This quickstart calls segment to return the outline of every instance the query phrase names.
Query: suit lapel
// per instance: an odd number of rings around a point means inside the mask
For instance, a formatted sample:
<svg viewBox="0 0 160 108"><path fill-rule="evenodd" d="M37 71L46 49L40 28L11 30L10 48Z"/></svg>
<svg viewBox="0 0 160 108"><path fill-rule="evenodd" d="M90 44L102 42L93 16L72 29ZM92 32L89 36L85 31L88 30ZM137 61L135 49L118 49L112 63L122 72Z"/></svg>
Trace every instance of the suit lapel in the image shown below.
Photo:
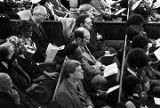
<svg viewBox="0 0 160 108"><path fill-rule="evenodd" d="M42 24L40 24L39 29L44 39L48 41L47 35L46 34L44 30L44 26L43 28Z"/></svg>
<svg viewBox="0 0 160 108"><path fill-rule="evenodd" d="M42 33L38 27L32 19L29 20L32 25L33 29L33 33L34 32L41 38L43 38L43 34Z"/></svg>

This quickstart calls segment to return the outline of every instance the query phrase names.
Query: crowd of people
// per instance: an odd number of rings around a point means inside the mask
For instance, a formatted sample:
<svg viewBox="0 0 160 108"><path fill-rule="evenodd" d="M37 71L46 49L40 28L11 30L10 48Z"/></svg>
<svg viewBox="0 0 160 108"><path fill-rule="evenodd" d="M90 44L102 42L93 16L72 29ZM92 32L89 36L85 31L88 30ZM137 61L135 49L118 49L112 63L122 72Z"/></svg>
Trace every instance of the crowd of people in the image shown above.
<svg viewBox="0 0 160 108"><path fill-rule="evenodd" d="M144 30L143 25L150 21L160 21L159 8L159 1L145 0L120 0L116 1L108 0L46 0L23 0L19 1L5 0L0 2L0 22L2 25L0 32L0 107L5 108L160 108L160 106L155 103L154 98L160 98L160 63L154 52L159 47L154 39L149 38ZM65 46L63 50L59 50L55 57L51 58L53 62L45 62L47 56L46 53L47 48L50 44L55 45L47 36L42 23L47 20L61 21L63 29L64 44ZM94 21L114 21L118 18L122 19L117 21L126 20L126 40L105 40L103 36L94 29ZM104 77L105 68L109 65L115 63L118 69L116 73L107 77ZM10 24L10 19L17 19L14 27L15 33L11 31L12 28ZM120 87L108 93L109 88L119 85ZM23 6L23 11L21 6Z"/></svg>

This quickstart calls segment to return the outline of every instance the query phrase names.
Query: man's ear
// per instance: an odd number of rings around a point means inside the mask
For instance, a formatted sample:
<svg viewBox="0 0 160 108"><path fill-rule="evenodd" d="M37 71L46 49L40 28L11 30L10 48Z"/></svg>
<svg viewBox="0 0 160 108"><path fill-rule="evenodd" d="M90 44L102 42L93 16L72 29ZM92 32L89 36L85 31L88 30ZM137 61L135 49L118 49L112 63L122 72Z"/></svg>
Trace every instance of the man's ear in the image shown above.
<svg viewBox="0 0 160 108"><path fill-rule="evenodd" d="M80 27L84 27L84 23L83 25L81 22Z"/></svg>
<svg viewBox="0 0 160 108"><path fill-rule="evenodd" d="M69 73L69 77L72 77L74 75L71 73Z"/></svg>
<svg viewBox="0 0 160 108"><path fill-rule="evenodd" d="M77 38L78 42L81 42L81 38L79 37Z"/></svg>

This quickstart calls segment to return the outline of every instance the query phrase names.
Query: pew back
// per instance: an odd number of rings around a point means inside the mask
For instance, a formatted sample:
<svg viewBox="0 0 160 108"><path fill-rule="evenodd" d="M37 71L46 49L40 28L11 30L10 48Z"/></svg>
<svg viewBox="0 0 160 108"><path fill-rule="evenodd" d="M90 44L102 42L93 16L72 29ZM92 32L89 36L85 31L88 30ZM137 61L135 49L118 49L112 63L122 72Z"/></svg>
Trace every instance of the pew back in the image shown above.
<svg viewBox="0 0 160 108"><path fill-rule="evenodd" d="M125 22L109 22L105 21L107 22L94 22L95 26L95 29L105 38L103 39L112 40L124 40L126 25L125 27ZM62 32L63 28L61 22L55 21L46 21L42 23L42 24L47 35L49 40L53 43L54 43L58 46L63 45L64 43L63 33ZM149 23L144 25L144 29L147 33L149 38L156 39L160 37L160 23ZM17 20L11 20L11 28L13 29L9 31L12 31L12 34L16 35L16 30L15 28Z"/></svg>

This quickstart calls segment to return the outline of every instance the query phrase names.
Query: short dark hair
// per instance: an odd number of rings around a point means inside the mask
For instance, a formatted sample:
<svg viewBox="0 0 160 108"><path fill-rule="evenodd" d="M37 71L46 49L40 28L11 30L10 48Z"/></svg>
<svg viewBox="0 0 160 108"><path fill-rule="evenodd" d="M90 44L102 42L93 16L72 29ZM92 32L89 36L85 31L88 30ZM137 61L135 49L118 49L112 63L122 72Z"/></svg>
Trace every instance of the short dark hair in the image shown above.
<svg viewBox="0 0 160 108"><path fill-rule="evenodd" d="M76 67L81 66L81 63L79 61L73 60L69 60L65 61L65 62L63 66L62 77L66 79L70 77L69 75L70 73L74 73L76 68Z"/></svg>
<svg viewBox="0 0 160 108"><path fill-rule="evenodd" d="M32 24L28 22L30 21L21 20L23 21L18 21L16 25L17 25L17 32L19 36L20 34L21 36L22 32L27 32L32 25L30 25Z"/></svg>
<svg viewBox="0 0 160 108"><path fill-rule="evenodd" d="M69 57L74 54L75 50L78 48L78 44L74 43L71 43L67 45L64 49L64 51L67 57L68 56Z"/></svg>
<svg viewBox="0 0 160 108"><path fill-rule="evenodd" d="M127 27L131 25L140 25L145 23L145 20L143 16L139 14L132 14L127 21L126 24Z"/></svg>
<svg viewBox="0 0 160 108"><path fill-rule="evenodd" d="M84 37L84 31L77 29L74 31L74 39L81 38L83 39Z"/></svg>
<svg viewBox="0 0 160 108"><path fill-rule="evenodd" d="M132 40L135 36L137 36L143 31L143 27L139 25L130 25L128 28L127 26L126 33L128 36L128 40Z"/></svg>
<svg viewBox="0 0 160 108"><path fill-rule="evenodd" d="M146 54L145 52L147 52L143 49L139 48L135 48L131 50L128 52L127 58L127 62L129 66L129 67L133 68L137 68L135 67L140 68L141 68L148 64L149 58Z"/></svg>
<svg viewBox="0 0 160 108"><path fill-rule="evenodd" d="M80 25L85 23L85 19L88 18L90 18L89 15L85 14L86 15L81 15L77 17L76 22L76 23L75 27L77 27L75 28L80 27Z"/></svg>
<svg viewBox="0 0 160 108"><path fill-rule="evenodd" d="M145 49L149 42L148 38L143 36L137 36L133 38L132 42L131 46L132 44L132 48L141 48L145 50L147 49Z"/></svg>

